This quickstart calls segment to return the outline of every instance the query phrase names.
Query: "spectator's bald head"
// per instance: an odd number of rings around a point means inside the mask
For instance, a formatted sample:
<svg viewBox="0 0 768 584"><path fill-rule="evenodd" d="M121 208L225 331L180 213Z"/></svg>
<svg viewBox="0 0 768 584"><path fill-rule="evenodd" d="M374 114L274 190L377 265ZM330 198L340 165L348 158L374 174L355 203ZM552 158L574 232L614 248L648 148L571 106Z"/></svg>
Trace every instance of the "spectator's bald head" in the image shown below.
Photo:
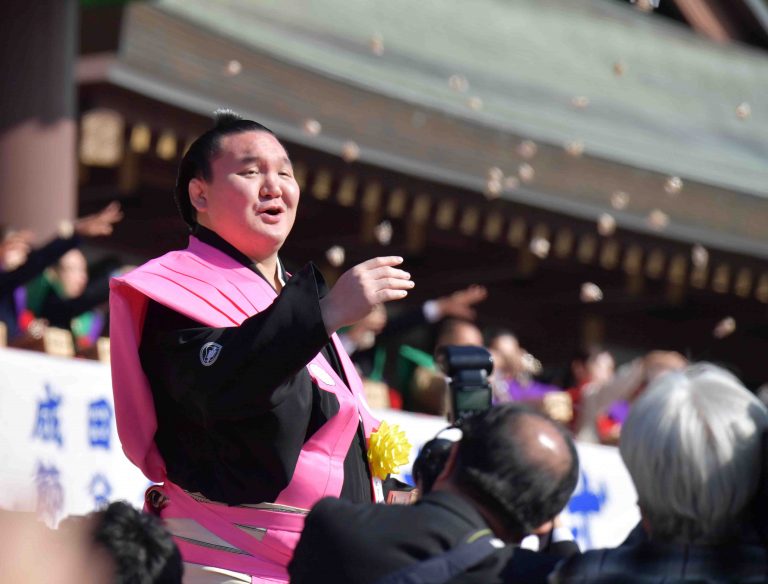
<svg viewBox="0 0 768 584"><path fill-rule="evenodd" d="M466 421L462 428L463 436L458 448L456 464L452 479L459 488L497 516L514 539L520 538L556 516L567 503L576 485L578 477L578 457L572 439L562 427L543 415L515 403L495 407Z"/></svg>
<svg viewBox="0 0 768 584"><path fill-rule="evenodd" d="M443 321L438 332L437 340L435 346L437 348L450 345L463 346L483 346L483 338L480 329L473 323L466 320L454 318L450 318Z"/></svg>

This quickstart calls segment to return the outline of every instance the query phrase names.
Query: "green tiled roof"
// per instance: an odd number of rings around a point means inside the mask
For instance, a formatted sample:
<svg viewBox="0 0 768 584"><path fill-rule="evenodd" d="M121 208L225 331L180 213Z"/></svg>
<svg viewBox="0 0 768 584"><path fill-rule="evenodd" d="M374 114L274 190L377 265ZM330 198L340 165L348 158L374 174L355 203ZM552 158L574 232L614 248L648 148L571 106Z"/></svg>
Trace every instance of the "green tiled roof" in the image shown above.
<svg viewBox="0 0 768 584"><path fill-rule="evenodd" d="M720 46L698 37L687 29L608 0L467 0L463 1L357 0L160 0L154 5L249 47L376 92L554 144L581 139L589 153L618 162L762 196L768 196L768 55L739 45ZM468 78L469 90L464 94L449 88L448 79L454 73ZM383 38L384 54L376 57L369 47L374 34ZM752 115L743 121L736 116L736 107L743 102L750 104ZM590 106L579 110L570 103L574 96L587 96ZM467 97L479 97L484 105L479 112L466 107ZM614 75L613 63L624 63L624 75Z"/></svg>

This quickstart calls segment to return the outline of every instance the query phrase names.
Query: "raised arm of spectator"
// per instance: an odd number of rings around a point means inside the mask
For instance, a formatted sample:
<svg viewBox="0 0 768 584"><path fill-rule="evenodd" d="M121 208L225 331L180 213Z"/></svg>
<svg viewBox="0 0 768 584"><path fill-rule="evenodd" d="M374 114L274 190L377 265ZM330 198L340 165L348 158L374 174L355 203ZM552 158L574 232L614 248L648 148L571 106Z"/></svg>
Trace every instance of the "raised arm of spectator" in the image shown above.
<svg viewBox="0 0 768 584"><path fill-rule="evenodd" d="M41 247L29 253L23 263L4 273L0 274L0 294L7 294L19 286L25 284L43 272L49 266L55 263L66 253L80 244L83 237L94 237L112 234L114 224L120 221L123 216L119 203L113 202L97 213L83 217L71 224L63 224L61 236L53 239ZM29 232L23 232L27 239L31 239Z"/></svg>
<svg viewBox="0 0 768 584"><path fill-rule="evenodd" d="M435 323L445 318L457 318L465 320L474 320L476 313L474 306L487 298L487 292L486 287L474 284L466 288L438 298L426 301L419 307L389 318L386 324L377 336L382 339L406 332L410 329L427 324Z"/></svg>

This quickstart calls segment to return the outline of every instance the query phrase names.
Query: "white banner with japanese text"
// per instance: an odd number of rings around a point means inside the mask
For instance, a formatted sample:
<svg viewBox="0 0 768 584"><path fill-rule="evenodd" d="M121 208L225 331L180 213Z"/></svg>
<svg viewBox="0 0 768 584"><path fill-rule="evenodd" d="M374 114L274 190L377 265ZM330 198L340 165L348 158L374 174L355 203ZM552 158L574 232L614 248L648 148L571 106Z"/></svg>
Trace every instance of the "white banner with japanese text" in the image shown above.
<svg viewBox="0 0 768 584"><path fill-rule="evenodd" d="M109 366L97 362L53 357L38 353L8 349L0 349L0 485L0 508L36 512L51 525L69 514L85 514L111 500L124 499L137 506L142 506L144 491L150 483L124 456L116 433ZM639 519L634 488L616 448L578 444L581 466L579 485L564 515L583 549L614 546L621 542ZM411 483L410 468L422 445L447 426L445 420L432 416L387 410L376 412L381 418L400 425L414 446L408 466L402 469L400 478Z"/></svg>
<svg viewBox="0 0 768 584"><path fill-rule="evenodd" d="M3 348L0 352L0 443L0 507L14 510L35 511L52 526L69 514L85 514L111 500L124 499L137 506L143 505L143 494L150 481L124 456L116 431L109 366L99 362L54 357L39 353Z"/></svg>

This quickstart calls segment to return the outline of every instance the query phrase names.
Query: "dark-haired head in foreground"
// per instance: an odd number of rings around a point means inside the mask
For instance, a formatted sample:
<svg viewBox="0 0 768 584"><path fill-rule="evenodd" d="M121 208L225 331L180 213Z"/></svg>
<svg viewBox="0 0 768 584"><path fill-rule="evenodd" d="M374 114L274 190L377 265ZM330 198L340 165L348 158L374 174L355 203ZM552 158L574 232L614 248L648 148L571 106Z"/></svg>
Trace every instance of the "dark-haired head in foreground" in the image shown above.
<svg viewBox="0 0 768 584"><path fill-rule="evenodd" d="M92 537L96 546L107 551L114 565L114 584L180 584L182 580L182 560L178 549L171 537L156 517L142 512L123 502L112 502L106 509L93 513L90 517L93 526Z"/></svg>
<svg viewBox="0 0 768 584"><path fill-rule="evenodd" d="M462 428L463 436L436 481L433 490L457 491L474 501L499 536L509 541L518 541L538 527L552 519L564 508L576 486L578 478L578 456L572 440L563 428L543 415L516 404L507 404L493 408L466 420Z"/></svg>

